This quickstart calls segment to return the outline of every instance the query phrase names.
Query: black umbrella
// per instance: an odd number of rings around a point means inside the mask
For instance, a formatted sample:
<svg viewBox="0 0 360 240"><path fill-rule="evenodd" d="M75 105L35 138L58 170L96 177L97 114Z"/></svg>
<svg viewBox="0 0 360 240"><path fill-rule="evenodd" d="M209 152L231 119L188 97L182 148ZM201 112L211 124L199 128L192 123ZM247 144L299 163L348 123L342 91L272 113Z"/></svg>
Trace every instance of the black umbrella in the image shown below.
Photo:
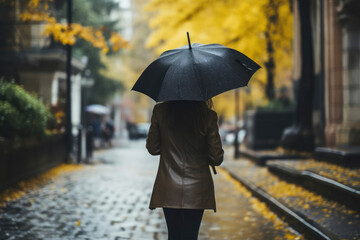
<svg viewBox="0 0 360 240"><path fill-rule="evenodd" d="M131 89L145 94L153 99L157 102L176 100L188 100L205 101L219 94L229 90L245 86L247 85L251 77L260 67L260 66L243 54L235 50L219 44L200 44L198 43L190 44L189 34L188 37L189 45L167 51L161 54L159 58L150 64L145 70Z"/></svg>

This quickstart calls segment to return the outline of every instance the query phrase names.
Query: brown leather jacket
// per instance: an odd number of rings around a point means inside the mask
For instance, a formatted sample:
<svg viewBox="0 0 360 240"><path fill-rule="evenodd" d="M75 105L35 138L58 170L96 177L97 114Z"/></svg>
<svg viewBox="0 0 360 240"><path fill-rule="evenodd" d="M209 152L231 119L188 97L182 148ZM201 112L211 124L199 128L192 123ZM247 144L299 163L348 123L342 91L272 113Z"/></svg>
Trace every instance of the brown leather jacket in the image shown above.
<svg viewBox="0 0 360 240"><path fill-rule="evenodd" d="M154 108L149 131L147 139L146 146L150 154L155 155L160 155L160 161L158 171L153 190L150 203L150 209L166 207L171 208L204 209L211 209L216 210L214 187L209 165L219 166L223 160L223 151L220 137L218 132L217 113L209 109L208 118L205 135L184 131L180 133L168 128L164 121L165 103L159 103Z"/></svg>

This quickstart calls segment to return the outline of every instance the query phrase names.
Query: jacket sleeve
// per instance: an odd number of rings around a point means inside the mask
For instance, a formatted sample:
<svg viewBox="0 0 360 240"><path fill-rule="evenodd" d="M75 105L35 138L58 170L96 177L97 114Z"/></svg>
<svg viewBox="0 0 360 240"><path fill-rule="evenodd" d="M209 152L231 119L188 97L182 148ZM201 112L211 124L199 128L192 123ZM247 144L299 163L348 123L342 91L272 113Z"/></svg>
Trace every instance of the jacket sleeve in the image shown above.
<svg viewBox="0 0 360 240"><path fill-rule="evenodd" d="M151 123L146 141L146 147L148 151L151 155L159 155L161 152L161 141L159 125L158 120L158 105L155 105L152 116L151 121Z"/></svg>
<svg viewBox="0 0 360 240"><path fill-rule="evenodd" d="M222 144L221 139L219 134L219 130L217 120L217 114L211 110L210 114L210 118L208 130L206 139L207 139L208 152L210 161L210 165L214 166L218 166L223 162L223 158L224 152L222 148Z"/></svg>

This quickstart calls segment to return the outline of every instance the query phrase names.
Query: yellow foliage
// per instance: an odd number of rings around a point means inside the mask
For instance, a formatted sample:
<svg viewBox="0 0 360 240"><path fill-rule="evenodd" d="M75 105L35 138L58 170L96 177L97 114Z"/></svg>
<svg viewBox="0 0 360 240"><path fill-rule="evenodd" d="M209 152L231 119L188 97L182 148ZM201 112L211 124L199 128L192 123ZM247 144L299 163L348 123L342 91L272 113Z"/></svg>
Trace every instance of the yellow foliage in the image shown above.
<svg viewBox="0 0 360 240"><path fill-rule="evenodd" d="M37 7L39 4L39 0L30 0L28 4L28 7Z"/></svg>
<svg viewBox="0 0 360 240"><path fill-rule="evenodd" d="M290 85L291 81L290 77L292 65L292 16L288 0L230 0L224 1L210 0L179 0L175 1L165 0L150 0L144 9L148 13L149 25L153 30L146 42L146 47L154 49L158 55L166 50L176 48L187 44L186 32L190 32L192 42L209 43L218 43L239 50L263 66L269 57L267 49L266 33L274 44L274 56L276 64L275 77L275 85L279 87L283 85ZM261 106L266 104L267 100L263 93L266 81L266 72L263 67L253 77L249 84L248 93L240 93L246 96L241 102L241 112L246 106ZM222 94L215 98L216 107L225 113L225 117L231 117L234 113L234 107L229 103L230 95ZM275 14L277 21L274 25L270 19Z"/></svg>
<svg viewBox="0 0 360 240"><path fill-rule="evenodd" d="M77 39L83 39L91 43L95 47L101 49L103 53L107 53L109 50L110 46L114 52L124 48L128 48L128 42L123 39L121 35L115 32L112 32L108 44L104 36L103 31L86 26L76 23L69 25L65 23L60 23L53 17L51 15L49 11L49 2L52 2L54 0L29 0L25 11L20 14L20 20L23 21L45 22L47 23L43 32L44 35L49 36L53 36L55 41L57 41L65 45L74 45Z"/></svg>
<svg viewBox="0 0 360 240"><path fill-rule="evenodd" d="M122 36L119 34L115 32L112 32L111 36L109 40L112 45L112 49L113 51L117 51L121 48L125 48L129 47L128 42L124 40Z"/></svg>

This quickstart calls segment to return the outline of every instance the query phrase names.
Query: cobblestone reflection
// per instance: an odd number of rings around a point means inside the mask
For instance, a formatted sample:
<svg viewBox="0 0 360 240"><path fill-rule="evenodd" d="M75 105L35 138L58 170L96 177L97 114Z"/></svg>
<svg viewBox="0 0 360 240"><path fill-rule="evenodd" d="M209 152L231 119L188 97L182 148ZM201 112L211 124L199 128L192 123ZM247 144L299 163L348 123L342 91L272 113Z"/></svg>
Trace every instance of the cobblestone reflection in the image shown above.
<svg viewBox="0 0 360 240"><path fill-rule="evenodd" d="M127 148L117 148L98 152L96 155L97 163L85 166L76 171L66 172L28 192L22 197L9 203L0 210L0 239L120 239L148 240L155 239L167 239L166 225L161 208L153 211L148 209L149 200L158 164L157 157L149 156L144 147L144 142L140 141L128 144ZM283 239L287 236L297 237L286 225L275 227L274 222L264 217L258 212L251 208L250 198L240 191L234 182L227 178L225 172L221 171L218 176L214 176L217 194L218 212L206 211L200 231L200 239L266 239Z"/></svg>

